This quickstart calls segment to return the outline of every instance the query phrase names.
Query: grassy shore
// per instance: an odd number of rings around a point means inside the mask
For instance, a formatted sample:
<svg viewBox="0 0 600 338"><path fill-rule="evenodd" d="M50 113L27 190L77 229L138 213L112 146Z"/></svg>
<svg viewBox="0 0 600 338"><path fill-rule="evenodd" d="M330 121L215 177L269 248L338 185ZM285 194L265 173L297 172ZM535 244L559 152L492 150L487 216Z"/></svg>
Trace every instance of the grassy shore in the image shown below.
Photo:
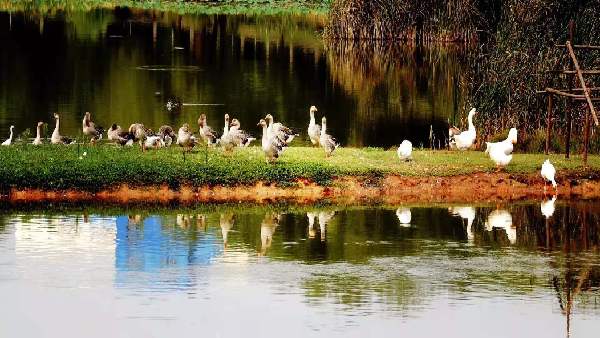
<svg viewBox="0 0 600 338"><path fill-rule="evenodd" d="M179 147L142 152L137 146L133 148L118 148L110 145L90 146L45 146L18 145L0 148L0 189L6 191L11 188L35 188L51 190L76 189L92 192L118 186L125 183L133 187L164 185L176 189L183 185L195 186L216 185L228 186L254 184L258 182L273 183L282 186L294 185L299 179L307 179L321 185L330 185L335 177L348 176L378 178L388 175L423 177L448 176L481 172L490 172L496 169L483 152L416 151L412 162L399 162L394 150L385 150L374 148L339 148L332 158L326 159L321 149L302 147L290 147L275 165L266 164L260 147L237 149L233 155L224 155L221 149L209 149L201 148L185 155ZM560 155L551 155L551 160L562 175L569 175L600 171L600 156L591 156L589 160L590 168L584 169L579 158L565 159ZM546 155L540 154L515 154L513 161L507 169L510 174L537 174Z"/></svg>
<svg viewBox="0 0 600 338"><path fill-rule="evenodd" d="M256 14L271 15L289 13L327 13L330 5L330 0L235 0L201 1L161 0L46 0L0 1L0 10L20 11L29 10L45 13L58 10L69 11L86 11L98 8L108 8L123 7L170 12L181 14Z"/></svg>

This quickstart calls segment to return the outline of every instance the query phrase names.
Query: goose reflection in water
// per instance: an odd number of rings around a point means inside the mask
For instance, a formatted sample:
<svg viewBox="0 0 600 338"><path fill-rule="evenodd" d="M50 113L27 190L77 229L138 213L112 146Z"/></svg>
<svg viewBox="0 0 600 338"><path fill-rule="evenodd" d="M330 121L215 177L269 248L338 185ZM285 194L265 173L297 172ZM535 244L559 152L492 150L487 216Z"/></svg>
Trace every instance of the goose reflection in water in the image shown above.
<svg viewBox="0 0 600 338"><path fill-rule="evenodd" d="M396 215L402 227L410 227L411 225L412 216L411 211L409 208L403 207L399 207L396 211Z"/></svg>
<svg viewBox="0 0 600 338"><path fill-rule="evenodd" d="M466 228L467 238L470 242L474 238L472 226L474 220L476 216L476 211L474 207L466 206L457 206L453 207L449 207L448 210L452 215L460 217L467 220Z"/></svg>
<svg viewBox="0 0 600 338"><path fill-rule="evenodd" d="M553 216L553 215L555 211L555 204L557 197L555 194L552 198L552 199L541 202L540 206L541 212L544 216L547 220L548 219Z"/></svg>
<svg viewBox="0 0 600 338"><path fill-rule="evenodd" d="M235 216L231 213L224 213L220 215L220 219L219 222L221 230L223 241L224 248L227 248L228 240L228 234L231 230L233 227L235 220Z"/></svg>
<svg viewBox="0 0 600 338"><path fill-rule="evenodd" d="M508 237L510 244L515 244L517 236L515 227L513 227L513 222L511 214L506 210L495 210L490 213L487 220L485 224L485 231L492 231L495 229L503 229L506 233Z"/></svg>
<svg viewBox="0 0 600 338"><path fill-rule="evenodd" d="M308 237L311 239L315 238L316 234L316 230L314 226L315 220L317 216L317 213L315 212L307 212L308 224Z"/></svg>
<svg viewBox="0 0 600 338"><path fill-rule="evenodd" d="M265 216L261 224L260 234L261 240L261 247L260 254L265 255L267 250L271 245L275 231L278 226L281 219L281 215L279 214L269 212Z"/></svg>
<svg viewBox="0 0 600 338"><path fill-rule="evenodd" d="M335 211L321 211L318 216L319 222L320 233L321 241L325 241L326 237L326 229L327 225L335 215Z"/></svg>

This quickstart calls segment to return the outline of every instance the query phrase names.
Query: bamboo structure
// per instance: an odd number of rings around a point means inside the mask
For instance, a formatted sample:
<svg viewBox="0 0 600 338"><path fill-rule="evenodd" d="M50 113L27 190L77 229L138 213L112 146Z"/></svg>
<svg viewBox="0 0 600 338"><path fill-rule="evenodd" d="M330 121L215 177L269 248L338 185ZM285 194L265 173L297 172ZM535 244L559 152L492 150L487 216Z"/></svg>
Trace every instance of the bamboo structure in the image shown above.
<svg viewBox="0 0 600 338"><path fill-rule="evenodd" d="M574 50L600 51L600 46L584 45L573 45L573 20L569 24L569 40L564 44L560 44L554 45L558 48L564 48L568 54L570 61L568 69L547 71L551 73L570 75L569 84L569 89L559 89L547 87L542 91L536 93L544 93L548 96L547 103L547 124L545 154L549 153L552 124L553 97L564 98L568 100L566 111L567 129L565 143L566 152L565 157L569 159L570 149L570 145L572 117L572 106L574 101L585 101L590 114L584 115L583 152L583 163L587 165L590 137L590 118L594 120L595 127L600 125L594 104L594 102L600 102L600 97L592 97L591 93L600 91L599 87L587 87L585 80L584 75L600 75L600 70L594 69L585 70L581 68Z"/></svg>

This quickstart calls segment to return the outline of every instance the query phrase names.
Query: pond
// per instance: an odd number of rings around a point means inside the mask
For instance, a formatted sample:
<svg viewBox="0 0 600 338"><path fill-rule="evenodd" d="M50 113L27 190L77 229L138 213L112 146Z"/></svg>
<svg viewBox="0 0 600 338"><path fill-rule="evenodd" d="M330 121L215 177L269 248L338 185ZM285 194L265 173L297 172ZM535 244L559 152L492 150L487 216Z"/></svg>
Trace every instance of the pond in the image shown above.
<svg viewBox="0 0 600 338"><path fill-rule="evenodd" d="M97 123L107 128L114 122L124 127L138 121L156 130L163 124L178 126L186 122L194 125L201 113L207 113L209 124L215 129L223 126L223 115L227 112L239 118L243 128L259 135L256 122L268 113L304 134L308 124L308 112L311 105L318 106L317 119L324 115L329 117L328 129L346 146L374 146L391 147L408 138L416 146L430 144L430 127L440 143L444 143L448 120L458 122L463 104L459 88L463 49L455 44L440 47L326 46L321 37L326 18L317 14L259 16L229 15L183 15L121 8L116 10L25 12L0 12L0 137L8 136L9 125L15 125L18 135L29 129L32 138L37 121L48 122L47 134L54 128L53 113L60 112L62 134L74 137L81 136L81 121L84 113L89 110ZM184 105L179 113L169 113L166 108L166 101L175 95Z"/></svg>
<svg viewBox="0 0 600 338"><path fill-rule="evenodd" d="M336 337L394 336L425 337L448 336L473 337L586 337L600 329L600 252L600 208L593 202L566 203L546 201L496 205L306 206L205 205L194 207L172 206L166 208L74 206L64 207L59 205L6 208L0 214L0 295L2 299L0 337L132 337L203 336L228 337L251 336L277 337L282 335L296 337L319 336Z"/></svg>

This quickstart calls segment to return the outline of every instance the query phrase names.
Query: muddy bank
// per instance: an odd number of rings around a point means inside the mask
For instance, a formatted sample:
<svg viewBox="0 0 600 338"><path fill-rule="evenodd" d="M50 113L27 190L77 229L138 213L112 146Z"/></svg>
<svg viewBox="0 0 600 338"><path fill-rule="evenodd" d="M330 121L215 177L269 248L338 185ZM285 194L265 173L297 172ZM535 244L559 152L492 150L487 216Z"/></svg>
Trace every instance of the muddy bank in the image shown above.
<svg viewBox="0 0 600 338"><path fill-rule="evenodd" d="M99 202L122 203L170 203L237 202L268 203L278 201L288 201L298 203L312 203L322 201L337 203L407 203L430 202L479 202L510 201L540 198L544 196L544 183L538 175L518 175L502 173L476 173L476 174L441 177L414 177L393 175L379 178L347 177L336 178L331 186L321 186L306 180L299 181L293 186L285 187L261 184L238 186L207 186L197 187L185 186L176 190L163 186L130 187L125 185L96 192L76 190L53 191L34 189L13 189L0 199L11 202ZM600 199L600 175L577 176L571 175L562 178L559 182L558 195L565 199ZM553 189L548 185L547 194L553 194Z"/></svg>

